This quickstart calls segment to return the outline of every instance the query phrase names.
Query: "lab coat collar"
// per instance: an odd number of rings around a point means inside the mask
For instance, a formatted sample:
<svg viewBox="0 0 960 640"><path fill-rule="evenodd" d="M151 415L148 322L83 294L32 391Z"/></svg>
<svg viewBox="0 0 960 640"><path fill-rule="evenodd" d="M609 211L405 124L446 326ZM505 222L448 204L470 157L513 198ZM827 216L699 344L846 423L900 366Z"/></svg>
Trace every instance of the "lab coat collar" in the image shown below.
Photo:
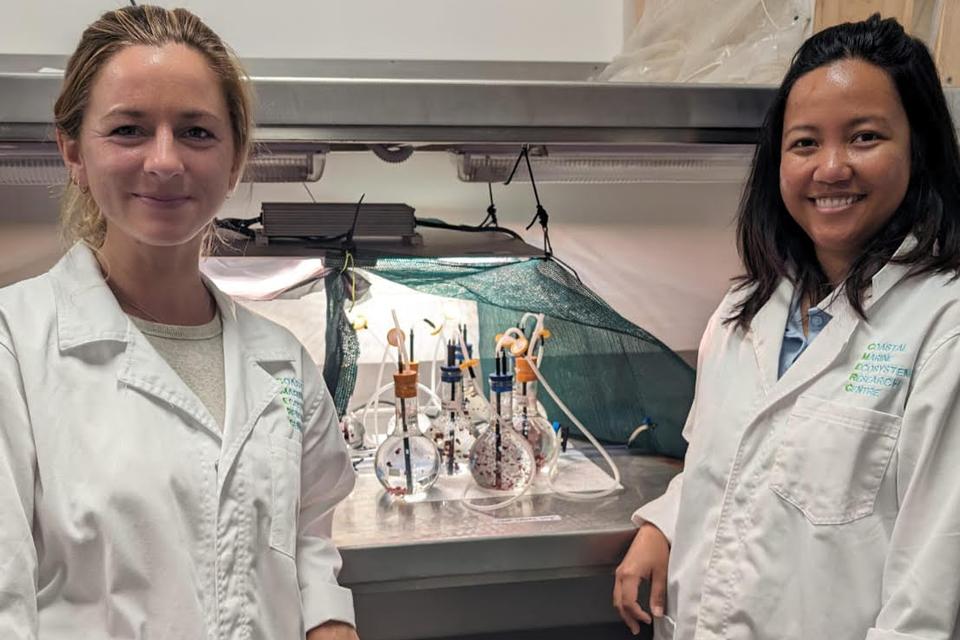
<svg viewBox="0 0 960 640"><path fill-rule="evenodd" d="M796 362L778 379L779 358L788 317L795 294L795 288L790 279L784 277L771 297L756 315L748 332L755 354L762 384L767 400L764 405L769 406L811 380L834 361L842 352L854 331L863 320L849 303L841 287L819 304L819 308L831 314L832 319ZM909 274L910 266L889 262L873 276L870 290L865 299L864 310L869 320L869 310L897 284ZM907 236L893 256L902 256L916 246L917 240L912 236Z"/></svg>
<svg viewBox="0 0 960 640"><path fill-rule="evenodd" d="M864 302L864 310L868 313L870 308L883 297L899 282L909 275L911 266L902 264L897 264L889 261L873 276L871 289L868 293ZM918 240L911 234L906 237L892 257L899 258L906 254L917 246Z"/></svg>
<svg viewBox="0 0 960 640"><path fill-rule="evenodd" d="M57 310L58 342L61 352L93 342L106 341L129 342L129 322L112 292L107 285L92 250L83 243L77 243L68 252L50 271Z"/></svg>

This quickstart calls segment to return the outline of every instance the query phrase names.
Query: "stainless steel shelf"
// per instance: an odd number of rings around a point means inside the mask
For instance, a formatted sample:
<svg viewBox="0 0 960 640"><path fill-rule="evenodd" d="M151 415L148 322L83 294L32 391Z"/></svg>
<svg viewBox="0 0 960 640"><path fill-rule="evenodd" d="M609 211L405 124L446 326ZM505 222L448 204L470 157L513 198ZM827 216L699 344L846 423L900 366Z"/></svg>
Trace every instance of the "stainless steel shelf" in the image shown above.
<svg viewBox="0 0 960 640"><path fill-rule="evenodd" d="M253 59L246 62L258 96L258 140L267 141L350 143L392 142L449 144L484 143L536 143L633 144L651 142L750 143L772 95L772 87L756 86L661 85L590 81L603 64L394 61L329 61ZM52 107L61 82L61 74L49 70L62 69L66 60L60 56L0 55L0 142L51 140Z"/></svg>
<svg viewBox="0 0 960 640"><path fill-rule="evenodd" d="M460 144L537 144L752 143L775 91L769 86L628 83L591 81L604 65L600 63L572 63L251 59L245 61L258 96L257 139L262 142L329 143L334 150L356 144L393 142L450 146ZM55 55L0 55L0 142L51 141L52 106L60 86L65 57ZM960 89L948 88L947 97L955 114L960 108Z"/></svg>

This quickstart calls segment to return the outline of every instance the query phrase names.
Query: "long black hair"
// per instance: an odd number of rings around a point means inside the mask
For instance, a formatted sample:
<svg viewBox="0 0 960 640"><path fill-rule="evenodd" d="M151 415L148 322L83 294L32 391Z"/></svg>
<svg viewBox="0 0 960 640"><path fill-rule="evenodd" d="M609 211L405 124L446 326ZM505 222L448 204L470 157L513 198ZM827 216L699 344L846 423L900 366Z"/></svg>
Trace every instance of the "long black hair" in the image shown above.
<svg viewBox="0 0 960 640"><path fill-rule="evenodd" d="M911 265L911 273L952 272L955 278L960 271L960 157L954 127L933 59L923 42L908 35L897 21L874 15L865 21L834 26L812 36L799 48L766 116L756 148L751 173L742 196L737 225L738 247L746 273L735 279L737 290L750 290L726 320L745 330L784 277L790 278L800 292L817 301L832 289L815 255L813 242L787 212L779 189L782 133L787 97L798 79L812 70L842 59L860 59L884 70L893 80L909 121L911 152L911 173L906 196L888 222L867 244L852 264L843 285L847 299L859 315L863 316L863 297L877 271L890 260L906 236L912 233L919 241L914 249L894 259L899 263Z"/></svg>

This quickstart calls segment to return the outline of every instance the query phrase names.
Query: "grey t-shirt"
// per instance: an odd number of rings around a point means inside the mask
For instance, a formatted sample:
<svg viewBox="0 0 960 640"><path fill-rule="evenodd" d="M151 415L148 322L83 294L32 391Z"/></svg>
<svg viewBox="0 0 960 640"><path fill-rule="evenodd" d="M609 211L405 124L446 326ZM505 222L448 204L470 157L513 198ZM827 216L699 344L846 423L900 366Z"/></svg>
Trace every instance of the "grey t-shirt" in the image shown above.
<svg viewBox="0 0 960 640"><path fill-rule="evenodd" d="M164 359L201 401L208 410L216 423L222 430L225 417L225 393L224 360L221 317L219 311L211 322L197 326L185 326L160 324L132 316L130 318Z"/></svg>

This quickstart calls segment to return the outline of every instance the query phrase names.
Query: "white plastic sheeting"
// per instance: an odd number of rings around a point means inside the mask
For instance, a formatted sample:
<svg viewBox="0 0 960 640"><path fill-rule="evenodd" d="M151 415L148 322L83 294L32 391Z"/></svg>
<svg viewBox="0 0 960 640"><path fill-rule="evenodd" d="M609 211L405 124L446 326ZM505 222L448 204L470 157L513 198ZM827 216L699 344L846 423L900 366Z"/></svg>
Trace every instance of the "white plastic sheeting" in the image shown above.
<svg viewBox="0 0 960 640"><path fill-rule="evenodd" d="M285 296L284 294L314 280L326 271L322 260L318 258L222 257L211 257L201 260L201 271L215 282L220 289L231 296L244 298L250 300L270 300L280 297L301 297L307 292L301 292L297 295Z"/></svg>
<svg viewBox="0 0 960 640"><path fill-rule="evenodd" d="M812 0L647 0L643 13L634 31L625 42L623 50L597 78L603 80L659 82L691 82L772 84L779 83L798 47L812 30Z"/></svg>

